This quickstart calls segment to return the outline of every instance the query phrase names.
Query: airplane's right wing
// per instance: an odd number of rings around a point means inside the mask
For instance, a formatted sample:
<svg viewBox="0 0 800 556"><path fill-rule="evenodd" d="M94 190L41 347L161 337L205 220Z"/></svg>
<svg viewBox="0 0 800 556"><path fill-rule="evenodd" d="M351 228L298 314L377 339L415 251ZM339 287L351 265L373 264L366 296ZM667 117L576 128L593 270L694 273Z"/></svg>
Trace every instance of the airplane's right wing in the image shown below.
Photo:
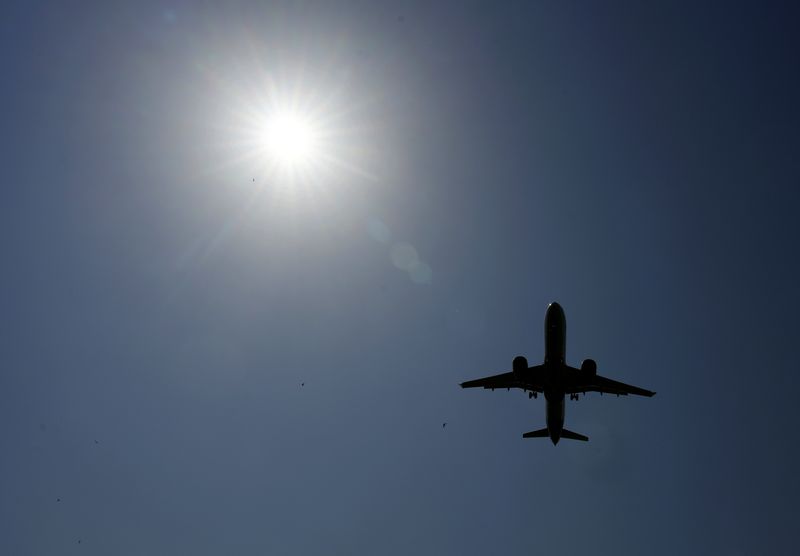
<svg viewBox="0 0 800 556"><path fill-rule="evenodd" d="M626 395L630 394L649 397L655 396L655 392L651 391L631 385L616 381L597 375L596 375L593 380L596 391L600 392Z"/></svg>
<svg viewBox="0 0 800 556"><path fill-rule="evenodd" d="M603 377L599 375L594 375L586 378L579 369L570 368L574 373L575 378L567 389L565 393L597 392L620 395L628 395L630 394L642 396L651 397L656 393L651 391Z"/></svg>

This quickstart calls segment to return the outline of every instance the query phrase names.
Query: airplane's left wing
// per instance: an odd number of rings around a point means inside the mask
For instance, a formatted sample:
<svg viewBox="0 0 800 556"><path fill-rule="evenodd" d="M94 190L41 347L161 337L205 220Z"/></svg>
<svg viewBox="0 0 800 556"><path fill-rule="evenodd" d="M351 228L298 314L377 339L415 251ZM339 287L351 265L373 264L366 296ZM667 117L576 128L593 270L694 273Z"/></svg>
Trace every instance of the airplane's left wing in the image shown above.
<svg viewBox="0 0 800 556"><path fill-rule="evenodd" d="M461 383L461 388L472 388L481 387L485 389L506 388L519 388L530 391L543 392L543 382L539 376L539 366L529 368L522 381L512 372L508 372Z"/></svg>
<svg viewBox="0 0 800 556"><path fill-rule="evenodd" d="M620 395L627 395L629 394L650 397L654 396L655 392L644 389L631 385L609 379L598 375L595 375L590 377L577 379L564 393L597 392ZM575 368L576 374L582 372Z"/></svg>
<svg viewBox="0 0 800 556"><path fill-rule="evenodd" d="M519 382L512 371L504 373L461 383L461 388L467 388L482 387L487 389L492 388L504 388L519 387Z"/></svg>

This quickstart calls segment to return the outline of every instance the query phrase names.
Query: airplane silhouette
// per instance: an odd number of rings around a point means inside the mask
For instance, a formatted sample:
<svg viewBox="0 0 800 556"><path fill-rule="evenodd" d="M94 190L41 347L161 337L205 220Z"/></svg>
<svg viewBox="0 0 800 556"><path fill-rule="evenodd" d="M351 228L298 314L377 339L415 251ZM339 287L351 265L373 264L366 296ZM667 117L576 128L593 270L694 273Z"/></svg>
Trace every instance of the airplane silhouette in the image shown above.
<svg viewBox="0 0 800 556"><path fill-rule="evenodd" d="M566 346L566 321L563 309L558 303L554 302L548 306L545 318L545 356L543 364L529 367L526 357L520 356L515 357L512 364L513 371L461 383L462 388L482 387L486 389L505 388L518 388L528 392L529 398L536 398L538 393L543 393L546 401L546 428L524 433L523 438L549 437L555 446L561 438L588 441L588 437L563 428L565 411L565 394L569 394L571 400L577 400L580 393L595 392L623 395L631 394L652 397L654 392L619 382L597 375L597 363L591 359L585 359L579 369L567 365L565 360Z"/></svg>

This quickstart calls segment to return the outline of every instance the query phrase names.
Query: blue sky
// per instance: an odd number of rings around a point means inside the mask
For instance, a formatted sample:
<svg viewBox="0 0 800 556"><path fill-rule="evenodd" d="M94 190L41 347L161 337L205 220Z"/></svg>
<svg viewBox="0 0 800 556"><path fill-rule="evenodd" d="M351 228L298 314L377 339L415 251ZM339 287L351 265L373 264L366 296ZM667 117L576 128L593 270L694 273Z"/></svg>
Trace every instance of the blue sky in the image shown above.
<svg viewBox="0 0 800 556"><path fill-rule="evenodd" d="M792 553L792 528L798 518L797 373L799 139L797 10L785 5L509 3L500 7L477 3L228 3L177 3L18 4L7 9L0 25L3 106L0 307L0 551L4 554L489 554ZM509 370L513 357L542 358L544 308L557 299L567 312L567 362L593 357L601 374L659 392L653 399L590 396L567 404L566 427L591 437L589 444L522 440L521 433L544 426L544 403L517 392L463 391L458 382ZM277 100L294 99L324 122L326 155L302 176L277 176L251 142L257 115Z"/></svg>

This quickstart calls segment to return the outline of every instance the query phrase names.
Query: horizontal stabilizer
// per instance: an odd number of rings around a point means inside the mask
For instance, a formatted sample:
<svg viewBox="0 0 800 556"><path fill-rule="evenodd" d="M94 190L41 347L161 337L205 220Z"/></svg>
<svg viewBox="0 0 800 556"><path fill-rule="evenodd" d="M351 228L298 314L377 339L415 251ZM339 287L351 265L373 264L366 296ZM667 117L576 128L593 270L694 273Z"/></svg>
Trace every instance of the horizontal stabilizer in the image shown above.
<svg viewBox="0 0 800 556"><path fill-rule="evenodd" d="M561 438L574 439L572 440L588 441L588 437L568 430L566 429L562 429L561 434Z"/></svg>
<svg viewBox="0 0 800 556"><path fill-rule="evenodd" d="M523 434L523 438L549 437L549 432L547 428L543 428L535 431L531 431Z"/></svg>

